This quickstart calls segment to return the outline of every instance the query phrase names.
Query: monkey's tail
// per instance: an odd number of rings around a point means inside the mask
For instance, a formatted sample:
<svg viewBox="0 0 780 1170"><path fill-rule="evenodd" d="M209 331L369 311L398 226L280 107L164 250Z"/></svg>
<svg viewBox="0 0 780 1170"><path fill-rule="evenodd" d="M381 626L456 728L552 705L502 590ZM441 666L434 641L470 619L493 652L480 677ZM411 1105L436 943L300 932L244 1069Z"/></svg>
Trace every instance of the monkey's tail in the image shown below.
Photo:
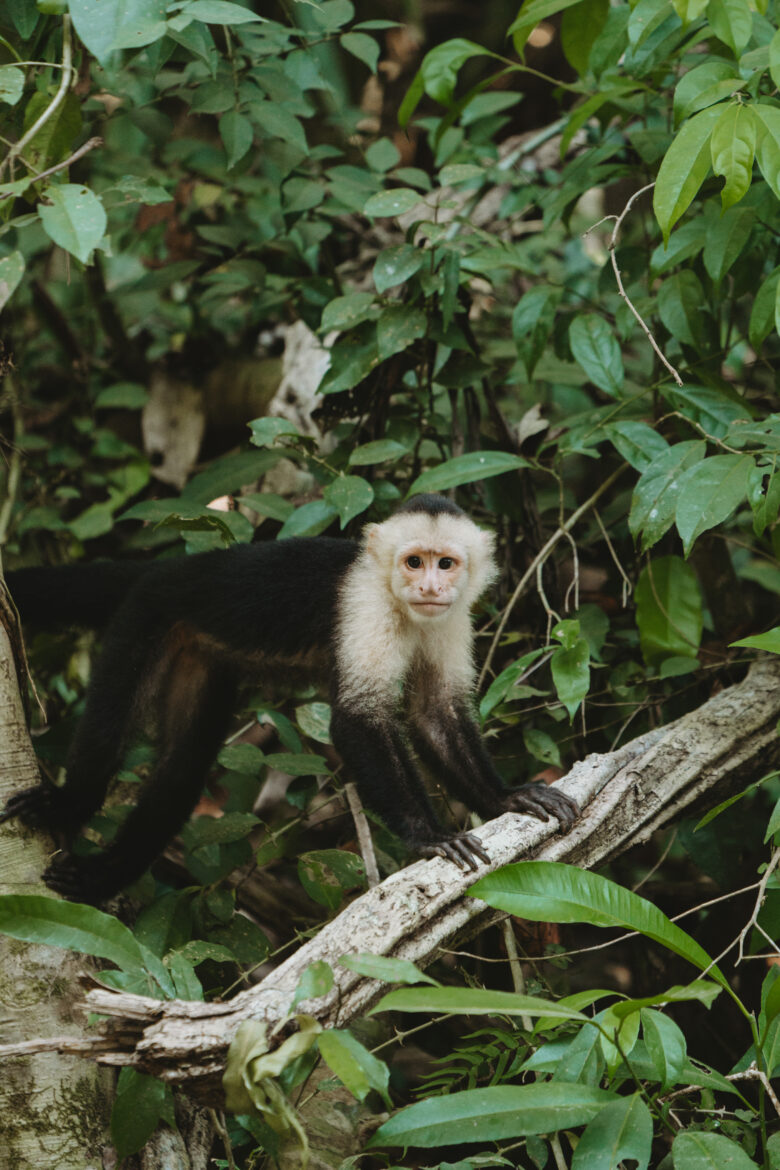
<svg viewBox="0 0 780 1170"><path fill-rule="evenodd" d="M96 561L91 563L76 563L56 566L23 568L5 573L6 583L20 614L22 621L53 628L71 625L97 630L106 624L129 590L147 570L148 566L139 562Z"/></svg>

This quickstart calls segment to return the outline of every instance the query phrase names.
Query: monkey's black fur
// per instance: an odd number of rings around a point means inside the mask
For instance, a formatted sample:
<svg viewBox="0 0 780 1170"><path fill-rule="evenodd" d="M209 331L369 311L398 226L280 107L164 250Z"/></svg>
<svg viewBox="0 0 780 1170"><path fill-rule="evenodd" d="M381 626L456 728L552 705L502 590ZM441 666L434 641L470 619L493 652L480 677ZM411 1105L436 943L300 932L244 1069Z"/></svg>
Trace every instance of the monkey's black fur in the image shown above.
<svg viewBox="0 0 780 1170"><path fill-rule="evenodd" d="M84 823L100 808L134 726L145 709L153 711L159 745L153 774L116 838L101 854L83 857L66 852L53 860L44 876L50 886L76 901L101 901L141 875L179 829L195 805L228 728L242 681L274 681L278 671L298 667L305 676L331 679L333 741L364 800L418 853L438 852L469 866L488 858L478 841L466 834L447 834L439 826L406 745L409 736L424 759L444 770L460 796L485 817L512 808L543 817L556 814L566 828L574 819L576 806L559 791L532 784L508 794L493 769L465 703L447 713L428 709L418 725L405 732L400 711L366 711L340 698L335 643L340 591L346 573L362 552L356 541L318 537L247 545L145 565L102 563L8 573L7 582L24 621L106 626L101 650L93 669L83 714L70 749L63 788L44 783L10 797L0 821L16 816L45 826L71 843ZM430 496L413 499L405 511L462 514L450 501Z"/></svg>

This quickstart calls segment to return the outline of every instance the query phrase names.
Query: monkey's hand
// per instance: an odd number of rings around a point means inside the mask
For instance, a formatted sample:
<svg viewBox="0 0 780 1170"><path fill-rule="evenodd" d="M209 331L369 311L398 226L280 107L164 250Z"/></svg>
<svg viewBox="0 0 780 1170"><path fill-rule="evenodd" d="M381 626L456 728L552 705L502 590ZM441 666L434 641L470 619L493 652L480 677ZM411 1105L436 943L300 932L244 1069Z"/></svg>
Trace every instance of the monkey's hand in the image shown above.
<svg viewBox="0 0 780 1170"><path fill-rule="evenodd" d="M550 813L559 820L561 829L566 832L573 826L581 811L577 803L559 788L549 786L543 783L528 783L510 791L506 796L503 803L504 810L529 814L543 821L548 821Z"/></svg>
<svg viewBox="0 0 780 1170"><path fill-rule="evenodd" d="M10 797L0 815L0 824L17 817L30 826L52 828L56 827L61 810L60 790L47 783L42 783L21 791Z"/></svg>
<svg viewBox="0 0 780 1170"><path fill-rule="evenodd" d="M424 857L440 856L451 861L462 869L477 870L480 861L484 863L490 863L490 858L479 840L472 834L467 831L455 834L449 835L434 842L419 843L415 845L415 851Z"/></svg>
<svg viewBox="0 0 780 1170"><path fill-rule="evenodd" d="M62 851L52 859L43 875L43 879L49 887L71 901L97 905L115 893L118 887L107 870L102 855L92 856L78 856Z"/></svg>

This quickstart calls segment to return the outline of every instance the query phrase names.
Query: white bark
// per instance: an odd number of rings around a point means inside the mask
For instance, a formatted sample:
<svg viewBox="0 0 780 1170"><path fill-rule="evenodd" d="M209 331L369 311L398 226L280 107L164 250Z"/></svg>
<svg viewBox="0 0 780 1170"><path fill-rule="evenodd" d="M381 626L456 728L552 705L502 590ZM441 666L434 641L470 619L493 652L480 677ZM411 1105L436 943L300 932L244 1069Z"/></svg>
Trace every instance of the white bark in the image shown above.
<svg viewBox="0 0 780 1170"><path fill-rule="evenodd" d="M339 964L341 955L363 952L406 958L424 966L453 935L467 926L473 931L493 912L465 894L475 877L441 858L414 863L364 894L258 985L226 1003L161 1002L99 988L87 993L85 1008L108 1017L95 1044L95 1058L105 1063L134 1065L170 1081L184 1083L189 1091L213 1101L218 1093L228 1047L242 1020L262 1017L273 1026L286 1017L301 974L315 960L326 960L334 970L335 986L328 995L302 1006L326 1025L343 1025L366 1009L385 991L385 985L360 977ZM492 860L477 876L524 857L560 860L588 868L648 837L706 794L710 805L770 770L778 761L777 721L780 716L780 658L756 662L743 682L721 692L697 710L671 724L641 736L613 753L590 756L576 765L559 784L580 803L584 813L567 837L556 833L551 825L509 813L476 830Z"/></svg>
<svg viewBox="0 0 780 1170"><path fill-rule="evenodd" d="M89 1060L61 1056L61 1044L34 1053L25 1049L24 1038L83 1034L83 1023L73 1006L78 997L77 982L84 968L80 957L57 948L28 944L0 936L0 1039L5 1046L21 1042L22 1054L4 1063L0 1085L0 1166L21 1170L81 1170L102 1165L102 1149L109 1144L106 1131L113 1078ZM0 808L11 793L38 782L39 772L26 727L9 639L0 619ZM48 893L40 877L51 849L51 840L14 822L0 828L0 894Z"/></svg>

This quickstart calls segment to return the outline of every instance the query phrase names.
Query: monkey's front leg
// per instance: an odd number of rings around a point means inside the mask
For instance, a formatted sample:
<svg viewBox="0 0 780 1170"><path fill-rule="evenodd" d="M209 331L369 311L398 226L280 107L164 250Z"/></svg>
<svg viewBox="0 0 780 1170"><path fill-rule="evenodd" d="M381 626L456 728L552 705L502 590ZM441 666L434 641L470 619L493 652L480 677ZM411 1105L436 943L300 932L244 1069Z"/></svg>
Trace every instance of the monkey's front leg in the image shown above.
<svg viewBox="0 0 780 1170"><path fill-rule="evenodd" d="M447 833L438 822L403 736L393 720L392 713L377 712L367 715L335 703L331 720L331 734L335 748L340 754L366 805L379 815L386 825L402 839L412 852L424 857L443 856L463 868L477 869L479 862L489 862L489 857L476 837L469 833Z"/></svg>
<svg viewBox="0 0 780 1170"><path fill-rule="evenodd" d="M581 811L577 803L562 790L549 786L542 782L532 782L520 786L504 794L502 811L509 811L529 814L547 822L550 814L558 818L563 831L569 831L579 816Z"/></svg>

